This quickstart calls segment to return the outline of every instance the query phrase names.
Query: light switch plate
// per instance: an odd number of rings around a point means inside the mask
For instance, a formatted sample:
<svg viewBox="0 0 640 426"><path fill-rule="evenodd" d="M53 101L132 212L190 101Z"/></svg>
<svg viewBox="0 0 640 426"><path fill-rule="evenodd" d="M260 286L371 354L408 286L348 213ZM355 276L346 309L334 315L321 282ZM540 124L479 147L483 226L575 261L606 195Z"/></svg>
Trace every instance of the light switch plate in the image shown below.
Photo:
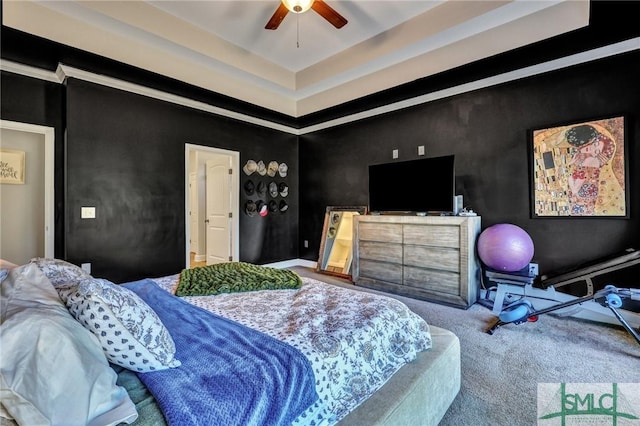
<svg viewBox="0 0 640 426"><path fill-rule="evenodd" d="M422 144L422 146L418 146L418 155L421 156L425 155L425 148Z"/></svg>
<svg viewBox="0 0 640 426"><path fill-rule="evenodd" d="M393 159L397 159L399 154L398 149L394 149L392 152L392 157Z"/></svg>
<svg viewBox="0 0 640 426"><path fill-rule="evenodd" d="M84 219L92 219L96 217L96 208L94 207L81 207L81 218Z"/></svg>

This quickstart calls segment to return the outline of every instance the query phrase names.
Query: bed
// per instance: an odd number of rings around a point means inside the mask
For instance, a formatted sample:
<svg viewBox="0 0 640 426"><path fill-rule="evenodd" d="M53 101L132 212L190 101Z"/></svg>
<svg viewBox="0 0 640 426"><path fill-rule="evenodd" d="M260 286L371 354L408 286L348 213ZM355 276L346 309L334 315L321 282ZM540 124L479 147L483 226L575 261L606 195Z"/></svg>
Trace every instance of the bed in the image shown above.
<svg viewBox="0 0 640 426"><path fill-rule="evenodd" d="M400 424L437 425L460 389L460 349L457 337L447 330L430 326L395 299L331 285L309 278L298 277L299 288L223 292L213 295L176 297L181 275L148 279L117 285L92 277L73 265L55 259L36 259L13 270L2 283L2 328L3 354L26 344L15 340L23 323L14 319L32 310L69 316L87 332L77 331L103 351L102 360L93 347L90 364L101 366L100 393L91 386L89 400L77 415L84 420L77 424L192 424L395 425ZM37 410L42 417L60 415L62 408L50 402L52 392L25 402L24 375L32 371L34 360L2 356L2 416L28 419L30 405L45 404ZM111 292L116 303L135 310L120 322L132 321L147 332L129 336L147 344L130 352L104 342L115 340L110 321L100 323L91 307L103 306L86 296ZM60 404L64 405L72 397L63 385ZM197 381L218 384L214 389L195 387ZM251 347L237 350L236 338ZM150 351L133 360L143 350Z"/></svg>

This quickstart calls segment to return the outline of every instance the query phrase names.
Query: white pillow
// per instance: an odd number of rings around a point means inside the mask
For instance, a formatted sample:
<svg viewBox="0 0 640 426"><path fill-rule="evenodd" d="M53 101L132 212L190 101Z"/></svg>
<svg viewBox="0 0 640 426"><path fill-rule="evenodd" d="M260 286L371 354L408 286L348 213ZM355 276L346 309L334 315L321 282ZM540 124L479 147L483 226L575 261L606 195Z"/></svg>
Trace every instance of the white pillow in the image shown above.
<svg viewBox="0 0 640 426"><path fill-rule="evenodd" d="M8 274L6 279L2 281L0 289L0 323L4 322L6 318L19 311L31 308L42 309L50 308L59 310L64 312L65 308L56 291L48 280L43 274L35 265L28 264L12 269Z"/></svg>
<svg viewBox="0 0 640 426"><path fill-rule="evenodd" d="M60 300L50 282L34 264L27 264L13 270L1 285L2 304L7 308L0 329L0 339L2 343L2 356L0 360L0 399L7 414L15 419L21 425L81 425L100 426L134 422L138 416L134 405L125 389L116 385L117 375L109 365L96 338L72 318Z"/></svg>
<svg viewBox="0 0 640 426"><path fill-rule="evenodd" d="M130 290L102 279L91 278L81 281L76 289L67 295L67 308L75 318L98 338L107 357L111 362L133 371L140 372L156 371L180 366L181 362L175 359L175 344L170 334L157 315L140 297Z"/></svg>

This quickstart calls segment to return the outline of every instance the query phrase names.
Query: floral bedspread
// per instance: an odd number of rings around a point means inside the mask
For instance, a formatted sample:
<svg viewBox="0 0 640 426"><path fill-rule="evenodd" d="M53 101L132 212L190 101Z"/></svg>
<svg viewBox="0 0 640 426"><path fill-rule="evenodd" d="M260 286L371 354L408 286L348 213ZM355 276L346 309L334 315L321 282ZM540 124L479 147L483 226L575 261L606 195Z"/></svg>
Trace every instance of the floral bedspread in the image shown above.
<svg viewBox="0 0 640 426"><path fill-rule="evenodd" d="M418 352L431 348L431 338L428 325L422 318L412 312L402 303L392 298L331 285L303 276L303 286L296 290L270 290L240 293L221 294L214 296L191 296L182 298L190 303L265 333L297 348L311 361L316 379L316 390L325 407L329 424L336 423L382 386L402 365L416 358ZM164 289L174 295L178 283L179 275L153 279Z"/></svg>

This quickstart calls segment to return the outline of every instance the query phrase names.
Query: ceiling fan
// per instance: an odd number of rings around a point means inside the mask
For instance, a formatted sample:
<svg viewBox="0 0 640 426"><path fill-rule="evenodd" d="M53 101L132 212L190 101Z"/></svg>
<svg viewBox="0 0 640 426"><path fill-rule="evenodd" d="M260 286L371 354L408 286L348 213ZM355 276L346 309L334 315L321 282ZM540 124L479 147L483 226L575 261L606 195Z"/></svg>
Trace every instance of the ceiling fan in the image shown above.
<svg viewBox="0 0 640 426"><path fill-rule="evenodd" d="M349 22L342 16L322 0L282 0L279 6L264 28L266 29L273 30L277 29L289 11L296 13L302 13L310 9L312 9L337 28L341 28Z"/></svg>

